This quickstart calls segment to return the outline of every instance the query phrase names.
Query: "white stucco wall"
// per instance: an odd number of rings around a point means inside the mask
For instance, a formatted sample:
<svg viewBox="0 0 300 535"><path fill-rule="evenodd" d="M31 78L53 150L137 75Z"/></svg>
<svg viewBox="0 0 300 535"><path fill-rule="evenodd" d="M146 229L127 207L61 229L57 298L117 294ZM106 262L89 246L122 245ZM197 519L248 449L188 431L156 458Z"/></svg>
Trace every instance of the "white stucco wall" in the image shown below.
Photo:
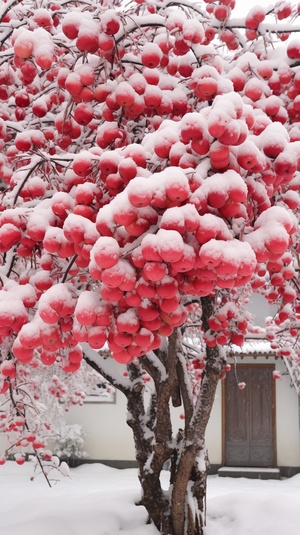
<svg viewBox="0 0 300 535"><path fill-rule="evenodd" d="M127 408L126 407L126 397L120 392L116 392L116 403L86 403L81 407L72 407L66 417L67 423L77 423L81 424L86 434L85 445L85 449L88 454L90 459L113 460L135 460L135 453L131 430L126 423Z"/></svg>
<svg viewBox="0 0 300 535"><path fill-rule="evenodd" d="M86 404L82 407L72 408L67 417L68 423L81 423L87 435L86 444L86 449L91 459L116 460L134 460L134 446L131 431L126 422L126 401L124 396L118 392L115 404ZM276 426L277 462L278 466L300 466L300 444L298 406L298 399L295 389L291 387L291 382L283 361L279 359L269 358L258 358L254 361L250 358L245 358L241 361L245 364L253 362L257 364L274 363L276 368L282 372L282 379L275 381L276 395ZM218 387L215 400L207 430L206 439L211 464L222 464L222 387L220 382ZM180 409L175 409L173 413L174 428L182 427L183 423L180 417Z"/></svg>
<svg viewBox="0 0 300 535"><path fill-rule="evenodd" d="M82 425L86 435L85 447L90 459L109 460L135 460L135 453L131 430L126 423L126 416L127 412L125 395L117 391L116 396L116 403L86 403L81 407L73 407L66 415L67 423L78 423ZM269 358L257 358L254 363L274 363L276 368L283 374L281 379L275 382L276 394L276 426L277 460L278 466L288 466L295 467L300 466L300 445L298 399L297 393L291 385L291 381L283 361L279 359ZM211 464L222 464L222 390L220 382L218 387L215 400L207 430L206 439ZM183 423L180 417L181 410L176 408L173 412L173 420L176 427L182 427ZM0 432L0 451L4 450L4 439ZM254 361L250 358L244 358L241 362L246 364Z"/></svg>
<svg viewBox="0 0 300 535"><path fill-rule="evenodd" d="M210 419L207 427L206 436L206 445L208 450L209 460L211 464L221 464L222 454L222 386L220 382L219 382L216 393L214 404L212 410Z"/></svg>
<svg viewBox="0 0 300 535"><path fill-rule="evenodd" d="M280 380L276 380L276 407L277 429L277 462L279 466L300 466L300 443L299 418L298 397L295 389L291 385L291 381L283 361L279 359L275 367L284 374Z"/></svg>
<svg viewBox="0 0 300 535"><path fill-rule="evenodd" d="M67 423L77 423L81 424L86 434L85 447L90 459L115 460L135 460L134 444L131 430L126 423L126 418L127 412L125 395L117 391L115 404L87 403L80 407L72 407L66 417ZM206 442L208 448L210 463L215 464L220 463L222 452L222 446L221 405L222 401L221 392L221 385L219 385L217 391L216 397L211 416L207 429ZM181 409L172 409L172 418L175 431L184 425L183 421L180 419Z"/></svg>

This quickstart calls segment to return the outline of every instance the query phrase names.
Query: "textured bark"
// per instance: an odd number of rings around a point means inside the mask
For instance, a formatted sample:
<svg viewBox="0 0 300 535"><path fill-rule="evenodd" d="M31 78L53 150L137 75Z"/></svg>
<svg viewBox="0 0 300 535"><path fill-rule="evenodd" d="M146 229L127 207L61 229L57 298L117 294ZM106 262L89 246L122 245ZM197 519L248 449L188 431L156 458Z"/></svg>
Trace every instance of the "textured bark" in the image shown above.
<svg viewBox="0 0 300 535"><path fill-rule="evenodd" d="M197 399L193 401L189 386L184 357L180 353L179 331L169 337L168 347L140 359L139 364L130 364L128 368L131 388L121 389L127 398L128 414L127 422L133 432L142 493L140 504L146 508L151 522L155 525L161 535L202 535L205 519L206 485L208 462L205 452L205 433L214 400L218 382L223 371L224 363L218 347L207 347L206 366L202 376L201 387ZM178 405L181 400L185 415L184 429L179 429L177 437L173 437L170 404ZM204 330L208 330L208 320L214 310L214 298L207 297L201 299L202 309L202 321ZM143 368L147 370L154 382L149 406L146 411L144 403L144 384L142 376ZM160 476L166 462L170 465L170 488L167 493L161 487Z"/></svg>
<svg viewBox="0 0 300 535"><path fill-rule="evenodd" d="M184 362L177 358L176 336L174 333L169 341L168 351L159 353L159 358L164 367L166 374L165 379L151 367L151 363L145 359L144 365L154 379L155 393L152 397L147 423L148 429L153 432L153 440L146 441L139 433L140 422L145 420L145 415L141 410L141 406L134 393L128 396L128 405L131 416L130 424L134 432L142 493L142 503L146 508L150 518L162 535L203 535L205 512L208 460L203 461L205 454L205 432L212 408L219 379L223 371L224 362L217 347L213 348L207 347L207 361L198 398L193 404L186 382ZM170 403L171 399L176 406L180 398L183 403L186 417L184 430L179 430L176 440L172 442ZM167 494L162 490L159 477L165 461L170 462L170 481L172 492ZM208 319L213 314L214 304L213 298L202 298L202 320L205 331L208 327ZM198 461L199 455L203 459L199 467Z"/></svg>
<svg viewBox="0 0 300 535"><path fill-rule="evenodd" d="M136 450L136 457L139 468L139 478L142 490L142 498L140 503L145 506L150 519L158 529L162 535L167 535L171 533L170 526L169 501L161 487L160 480L160 474L164 464L169 457L171 452L170 444L171 440L171 423L170 412L168 406L168 397L165 391L154 394L151 400L150 409L147 416L145 412L142 392L133 392L127 393L128 407L128 418L127 423L131 426L133 432ZM137 366L131 366L131 373L137 373Z"/></svg>
<svg viewBox="0 0 300 535"><path fill-rule="evenodd" d="M218 382L223 371L223 360L220 355L218 347L211 348L207 346L207 360L205 369L202 379L201 387L194 410L193 415L185 429L184 437L181 446L181 453L179 458L175 475L172 496L171 510L172 518L172 535L200 535L203 531L202 521L197 520L197 514L194 519L190 514L186 514L186 505L190 496L194 497L198 507L198 519L203 518L206 487L206 476L207 468L201 476L196 468L196 457L203 451L206 427L208 422L215 397L216 390ZM202 305L202 320L205 331L208 327L208 319L213 314L214 306L213 298L206 297L201 299ZM196 479L195 485L192 485L188 496L189 483L194 479ZM196 472L200 478L199 486L195 474Z"/></svg>

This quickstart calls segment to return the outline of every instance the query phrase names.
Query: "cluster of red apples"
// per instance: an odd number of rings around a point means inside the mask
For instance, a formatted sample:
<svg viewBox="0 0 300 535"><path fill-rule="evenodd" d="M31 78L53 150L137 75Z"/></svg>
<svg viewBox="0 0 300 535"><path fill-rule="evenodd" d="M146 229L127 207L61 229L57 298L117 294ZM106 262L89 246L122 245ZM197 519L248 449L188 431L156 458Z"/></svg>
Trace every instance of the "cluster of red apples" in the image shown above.
<svg viewBox="0 0 300 535"><path fill-rule="evenodd" d="M234 19L235 0L182 3L134 1L126 8L120 1L87 2L44 1L39 9L31 1L1 6L0 99L0 175L1 179L0 220L0 338L2 349L0 392L4 393L17 384L18 366L41 367L59 362L64 372L76 372L82 363L82 342L97 350L107 343L114 359L125 364L161 346L161 341L187 320L187 303L207 296L218 297L215 313L203 335L208 345L242 344L248 328L249 317L243 311L243 300L238 298L241 288L264 293L270 302L278 304L277 324L297 317L297 278L300 150L300 66L300 39L284 40L298 23L300 6L281 1L267 9L256 7L242 18ZM235 310L225 304L234 300Z"/></svg>

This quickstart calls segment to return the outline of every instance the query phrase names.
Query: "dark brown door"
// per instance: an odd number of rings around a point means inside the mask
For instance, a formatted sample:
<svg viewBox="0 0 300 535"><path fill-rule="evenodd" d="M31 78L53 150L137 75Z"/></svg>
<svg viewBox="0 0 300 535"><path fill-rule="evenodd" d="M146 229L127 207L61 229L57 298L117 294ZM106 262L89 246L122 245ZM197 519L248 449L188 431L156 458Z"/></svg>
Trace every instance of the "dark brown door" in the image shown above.
<svg viewBox="0 0 300 535"><path fill-rule="evenodd" d="M236 375L233 366L225 381L224 405L225 411L225 465L229 466L270 467L275 465L275 413L274 382L272 375L273 365L256 365L237 365L237 372L238 382L246 382L246 387L242 390L238 388Z"/></svg>

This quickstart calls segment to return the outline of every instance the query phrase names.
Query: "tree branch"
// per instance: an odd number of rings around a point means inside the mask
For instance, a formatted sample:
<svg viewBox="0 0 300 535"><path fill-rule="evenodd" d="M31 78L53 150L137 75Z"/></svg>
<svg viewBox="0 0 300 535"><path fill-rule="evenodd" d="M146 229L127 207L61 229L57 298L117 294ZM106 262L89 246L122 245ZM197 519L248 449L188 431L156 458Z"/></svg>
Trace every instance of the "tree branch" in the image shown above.
<svg viewBox="0 0 300 535"><path fill-rule="evenodd" d="M104 358L104 356L99 352L90 348L90 347L87 343L83 343L82 347L84 354L84 359L87 363L91 367L100 374L119 390L126 395L131 391L132 385L130 381L124 377L114 368L115 362L111 357ZM118 369L122 369L120 364Z"/></svg>

